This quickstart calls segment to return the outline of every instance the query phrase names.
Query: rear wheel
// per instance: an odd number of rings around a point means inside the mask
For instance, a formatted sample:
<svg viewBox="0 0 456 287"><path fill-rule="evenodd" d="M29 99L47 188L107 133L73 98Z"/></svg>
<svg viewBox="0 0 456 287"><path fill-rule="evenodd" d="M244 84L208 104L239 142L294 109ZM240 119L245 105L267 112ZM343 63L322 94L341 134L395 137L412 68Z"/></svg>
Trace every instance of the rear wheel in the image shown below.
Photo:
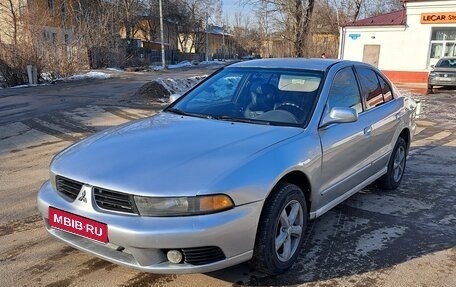
<svg viewBox="0 0 456 287"><path fill-rule="evenodd" d="M304 232L307 224L307 208L305 198L300 188L294 184L282 183L277 186L266 201L260 218L254 250L253 257L249 263L256 269L265 273L273 275L282 273L292 266L298 255L302 245Z"/></svg>
<svg viewBox="0 0 456 287"><path fill-rule="evenodd" d="M390 160L388 164L387 173L380 178L378 182L381 188L391 190L395 189L399 186L404 174L406 163L407 150L407 146L405 141L401 136L396 143L391 156Z"/></svg>

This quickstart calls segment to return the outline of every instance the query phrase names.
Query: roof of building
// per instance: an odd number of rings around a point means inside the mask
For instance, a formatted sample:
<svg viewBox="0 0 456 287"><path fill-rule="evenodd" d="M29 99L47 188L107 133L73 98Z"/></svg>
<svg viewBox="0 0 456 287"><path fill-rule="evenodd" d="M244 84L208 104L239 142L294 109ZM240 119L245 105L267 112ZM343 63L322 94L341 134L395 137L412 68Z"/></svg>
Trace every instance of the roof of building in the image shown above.
<svg viewBox="0 0 456 287"><path fill-rule="evenodd" d="M401 9L401 10L396 11L376 16L352 22L347 23L343 25L344 27L351 26L402 26L406 24L406 16L405 9Z"/></svg>

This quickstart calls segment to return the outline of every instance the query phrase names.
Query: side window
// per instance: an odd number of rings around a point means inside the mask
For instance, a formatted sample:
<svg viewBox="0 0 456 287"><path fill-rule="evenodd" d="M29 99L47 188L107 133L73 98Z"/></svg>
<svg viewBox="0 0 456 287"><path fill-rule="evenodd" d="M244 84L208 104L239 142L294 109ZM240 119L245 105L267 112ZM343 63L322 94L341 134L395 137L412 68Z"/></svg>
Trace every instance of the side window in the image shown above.
<svg viewBox="0 0 456 287"><path fill-rule="evenodd" d="M333 107L347 107L354 108L358 113L362 112L362 107L360 95L355 75L351 67L348 67L341 70L335 75L328 98L327 105L328 110Z"/></svg>
<svg viewBox="0 0 456 287"><path fill-rule="evenodd" d="M390 86L389 85L382 77L378 76L382 90L385 103L386 102L391 101L393 98L393 94Z"/></svg>
<svg viewBox="0 0 456 287"><path fill-rule="evenodd" d="M364 99L365 97L367 109L370 109L383 103L384 103L382 89L378 80L376 72L368 68L358 67L357 69L362 89Z"/></svg>

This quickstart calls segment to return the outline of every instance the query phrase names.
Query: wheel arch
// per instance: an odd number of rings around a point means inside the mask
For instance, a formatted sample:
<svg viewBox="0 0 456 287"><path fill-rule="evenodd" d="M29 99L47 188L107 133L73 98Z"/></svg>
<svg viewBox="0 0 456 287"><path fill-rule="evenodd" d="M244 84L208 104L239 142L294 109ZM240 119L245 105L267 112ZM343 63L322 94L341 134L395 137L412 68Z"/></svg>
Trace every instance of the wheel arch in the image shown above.
<svg viewBox="0 0 456 287"><path fill-rule="evenodd" d="M282 183L288 183L293 184L299 187L303 193L306 200L307 206L307 212L309 212L311 207L312 202L311 201L311 184L309 179L306 174L300 171L295 170L288 173L281 178L275 185L273 189L278 185ZM271 192L268 196L268 197L271 196Z"/></svg>
<svg viewBox="0 0 456 287"><path fill-rule="evenodd" d="M404 128L399 135L399 137L403 138L405 140L407 148L407 153L410 147L411 142L410 137L410 130L408 128Z"/></svg>

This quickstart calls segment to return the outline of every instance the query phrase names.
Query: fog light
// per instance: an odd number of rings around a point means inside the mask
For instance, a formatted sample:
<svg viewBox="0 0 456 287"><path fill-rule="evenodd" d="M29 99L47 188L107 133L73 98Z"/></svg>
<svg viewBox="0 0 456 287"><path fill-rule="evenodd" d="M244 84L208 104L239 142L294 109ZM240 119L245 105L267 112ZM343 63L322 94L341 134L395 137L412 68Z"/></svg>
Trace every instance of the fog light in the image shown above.
<svg viewBox="0 0 456 287"><path fill-rule="evenodd" d="M172 263L177 264L182 262L183 258L183 256L181 252L177 250L171 250L167 252L167 259Z"/></svg>

